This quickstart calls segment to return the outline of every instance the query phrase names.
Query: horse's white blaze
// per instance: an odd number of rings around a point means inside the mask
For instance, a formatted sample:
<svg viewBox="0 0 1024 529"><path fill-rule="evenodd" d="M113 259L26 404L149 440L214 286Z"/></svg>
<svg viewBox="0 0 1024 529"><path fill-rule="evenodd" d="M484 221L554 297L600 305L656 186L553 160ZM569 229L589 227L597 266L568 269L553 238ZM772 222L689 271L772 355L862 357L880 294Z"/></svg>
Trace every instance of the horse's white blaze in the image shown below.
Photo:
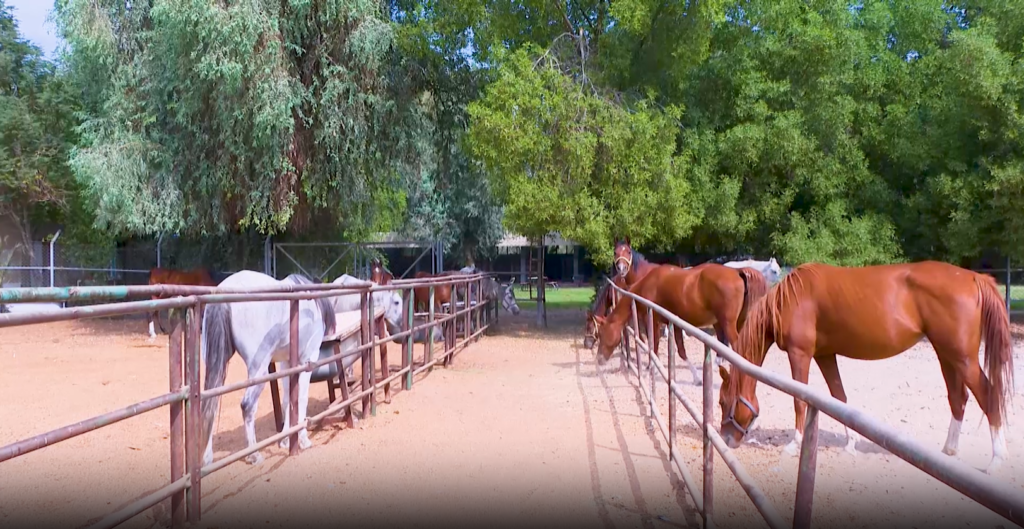
<svg viewBox="0 0 1024 529"><path fill-rule="evenodd" d="M949 455L957 455L959 439L962 427L962 421L958 421L953 417L951 417L946 441L942 452Z"/></svg>

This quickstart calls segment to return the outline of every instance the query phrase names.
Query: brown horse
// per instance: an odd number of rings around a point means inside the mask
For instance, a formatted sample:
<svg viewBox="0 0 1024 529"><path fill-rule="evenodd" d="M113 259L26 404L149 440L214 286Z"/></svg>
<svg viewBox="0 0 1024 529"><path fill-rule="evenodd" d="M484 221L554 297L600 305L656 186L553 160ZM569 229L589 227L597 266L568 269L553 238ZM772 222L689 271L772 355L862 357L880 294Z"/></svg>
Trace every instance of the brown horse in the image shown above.
<svg viewBox="0 0 1024 529"><path fill-rule="evenodd" d="M713 326L720 340L726 343L735 343L753 304L765 295L768 287L764 277L759 271L750 268L734 269L713 263L707 263L687 270L668 264L657 266L628 290L656 304L697 327ZM600 365L604 364L621 338L623 327L631 317L630 303L622 301L607 319L601 316L594 317L600 326L598 343L597 360ZM674 332L679 356L689 364L696 385L701 385L702 381L693 364L686 359L682 330L677 327ZM638 324L645 328L647 309L643 304L637 303ZM663 319L656 312L653 317L656 330ZM658 355L658 339L654 339L654 353Z"/></svg>
<svg viewBox="0 0 1024 529"><path fill-rule="evenodd" d="M612 306L612 300L613 290L606 282L598 291L597 296L591 308L586 311L586 317L584 347L591 350L597 340L597 335L599 326L595 317L598 315L605 317L610 313ZM623 279L619 276L615 276L611 281L617 286L624 289L628 288Z"/></svg>
<svg viewBox="0 0 1024 529"><path fill-rule="evenodd" d="M434 287L434 304L435 312L440 312L443 305L451 302L452 292L452 286L449 284L436 284ZM429 310L430 286L414 287L414 299L416 312L426 312ZM414 278L418 279L423 278L443 277L459 272L442 272L438 274L433 274L423 271L419 271L414 274Z"/></svg>
<svg viewBox="0 0 1024 529"><path fill-rule="evenodd" d="M158 268L154 268L150 270L148 285L155 285L159 284L174 285L208 286L213 287L217 286L207 269L201 267L186 271ZM156 338L154 322L159 325L161 333L166 333L159 316L159 311L155 311L149 314L149 326L150 342ZM162 297L155 295L151 299L156 300Z"/></svg>
<svg viewBox="0 0 1024 529"><path fill-rule="evenodd" d="M643 255L631 248L629 237L616 241L613 252L615 257L614 264L615 274L612 279L613 283L623 289L628 289L652 270L661 265L647 261ZM600 326L595 316L607 316L611 310L613 290L605 284L599 292L592 309L587 311L585 329L584 347L591 349L597 338ZM660 334L665 329L659 324L656 329Z"/></svg>
<svg viewBox="0 0 1024 529"><path fill-rule="evenodd" d="M847 400L836 362L837 355L860 360L879 360L897 356L927 336L935 351L946 383L952 417L943 453L955 456L969 388L988 417L994 454L986 473L1000 466L1007 453L1001 425L1013 390L1013 365L1008 315L993 278L942 262L928 261L914 263L860 267L838 267L816 263L802 265L791 272L749 313L735 350L756 365L762 365L772 342L788 354L794 380L807 384L811 359L817 363L833 397L841 401ZM758 415L757 381L737 370L721 370L720 404L722 412L721 434L730 447L737 448ZM795 456L802 441L806 404L795 398L795 437L784 451ZM847 451L855 455L856 434L847 428ZM978 351L984 337L987 375L981 371Z"/></svg>

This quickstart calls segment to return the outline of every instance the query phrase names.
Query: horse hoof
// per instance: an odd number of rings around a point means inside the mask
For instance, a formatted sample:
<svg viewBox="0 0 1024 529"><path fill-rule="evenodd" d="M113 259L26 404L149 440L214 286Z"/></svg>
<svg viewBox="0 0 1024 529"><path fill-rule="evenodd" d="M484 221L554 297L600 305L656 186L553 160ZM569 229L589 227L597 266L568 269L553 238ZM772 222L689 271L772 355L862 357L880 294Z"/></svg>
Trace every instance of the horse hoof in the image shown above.
<svg viewBox="0 0 1024 529"><path fill-rule="evenodd" d="M854 445L847 445L845 448L845 452L855 457L858 455L857 451Z"/></svg>
<svg viewBox="0 0 1024 529"><path fill-rule="evenodd" d="M299 442L299 446L301 450L305 450L311 448L312 446L312 442L307 438L309 437L300 437Z"/></svg>
<svg viewBox="0 0 1024 529"><path fill-rule="evenodd" d="M262 455L258 451L253 453L246 456L245 461L249 464L254 466L258 465L262 463L264 459Z"/></svg>
<svg viewBox="0 0 1024 529"><path fill-rule="evenodd" d="M996 471L1002 466L1002 460L995 457L991 462L988 467L983 472L988 475L992 475Z"/></svg>
<svg viewBox="0 0 1024 529"><path fill-rule="evenodd" d="M285 449L289 449L290 444L289 439L289 437L286 437L281 440L280 440L278 444L280 448Z"/></svg>
<svg viewBox="0 0 1024 529"><path fill-rule="evenodd" d="M791 442L784 447L783 452L787 455L794 457L798 455L799 451L798 445L794 442Z"/></svg>
<svg viewBox="0 0 1024 529"><path fill-rule="evenodd" d="M945 454L949 456L956 456L958 452L958 450L953 448L948 447L944 447L941 451Z"/></svg>

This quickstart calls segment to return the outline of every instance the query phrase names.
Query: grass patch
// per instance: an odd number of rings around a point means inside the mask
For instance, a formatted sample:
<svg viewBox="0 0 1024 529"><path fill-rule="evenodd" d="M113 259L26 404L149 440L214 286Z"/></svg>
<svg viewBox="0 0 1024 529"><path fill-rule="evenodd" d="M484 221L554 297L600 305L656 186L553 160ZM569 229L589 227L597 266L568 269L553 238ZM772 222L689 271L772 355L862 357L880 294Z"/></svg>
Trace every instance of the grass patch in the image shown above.
<svg viewBox="0 0 1024 529"><path fill-rule="evenodd" d="M548 309L558 308L563 310L568 308L586 310L591 306L594 290L590 287L563 287L558 289L546 288L546 295ZM515 293L519 307L524 311L536 311L536 301L528 299L529 293L528 289L516 287ZM536 288L533 295L536 296Z"/></svg>

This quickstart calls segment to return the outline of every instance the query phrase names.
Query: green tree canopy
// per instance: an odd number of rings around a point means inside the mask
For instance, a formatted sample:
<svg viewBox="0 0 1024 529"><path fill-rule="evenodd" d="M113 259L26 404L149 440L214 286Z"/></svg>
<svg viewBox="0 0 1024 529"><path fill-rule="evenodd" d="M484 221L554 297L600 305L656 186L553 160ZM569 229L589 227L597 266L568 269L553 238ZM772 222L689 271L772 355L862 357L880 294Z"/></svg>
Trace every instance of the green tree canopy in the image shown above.
<svg viewBox="0 0 1024 529"><path fill-rule="evenodd" d="M83 90L88 118L83 127L83 143L70 157L75 174L97 207L99 223L117 233L150 234L160 232L197 234L253 227L264 233L345 230L349 235L390 228L403 220L407 190L417 186L431 125L416 94L407 92L400 57L395 52L395 31L379 3L358 0L209 2L205 0L159 0L129 4L114 0L57 0L57 20L71 51L66 60Z"/></svg>

